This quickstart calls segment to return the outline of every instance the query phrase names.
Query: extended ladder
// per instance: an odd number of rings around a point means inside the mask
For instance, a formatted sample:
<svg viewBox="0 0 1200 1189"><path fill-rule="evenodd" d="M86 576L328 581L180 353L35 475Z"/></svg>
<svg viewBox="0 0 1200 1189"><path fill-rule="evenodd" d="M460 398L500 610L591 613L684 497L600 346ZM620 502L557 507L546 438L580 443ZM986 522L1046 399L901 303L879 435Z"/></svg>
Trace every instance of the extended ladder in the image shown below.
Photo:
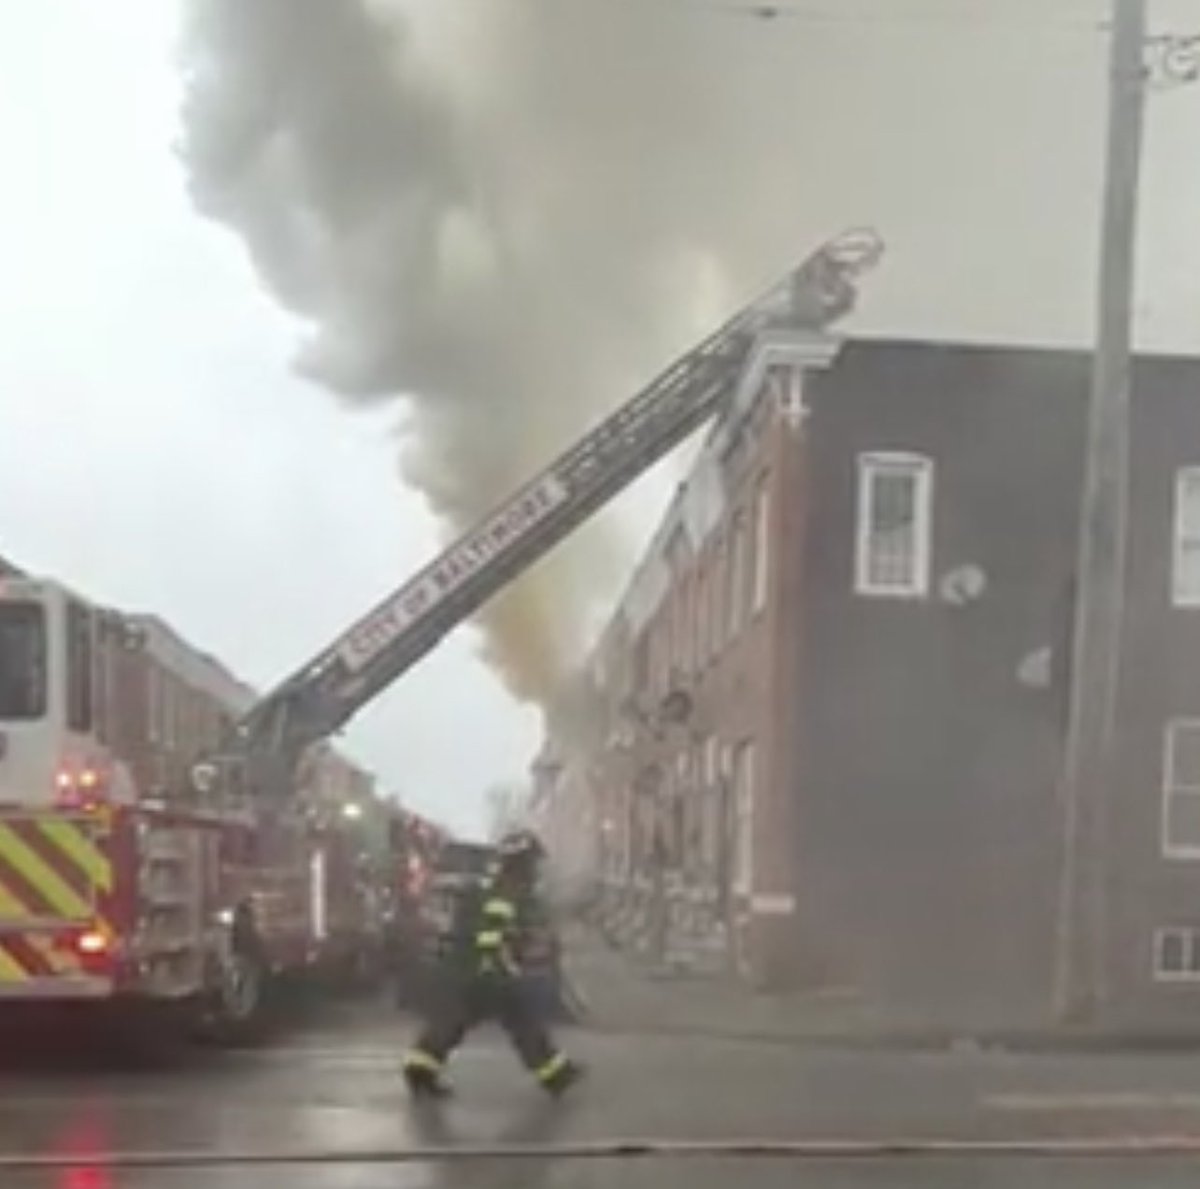
<svg viewBox="0 0 1200 1189"><path fill-rule="evenodd" d="M333 733L371 699L433 649L442 638L713 415L730 397L760 330L779 323L819 330L849 310L855 295L853 280L877 261L883 246L872 232L852 232L830 242L656 378L634 398L604 420L484 520L351 627L327 649L261 699L240 722L235 750L257 771L248 778L255 788L290 780L291 765L307 746Z"/></svg>

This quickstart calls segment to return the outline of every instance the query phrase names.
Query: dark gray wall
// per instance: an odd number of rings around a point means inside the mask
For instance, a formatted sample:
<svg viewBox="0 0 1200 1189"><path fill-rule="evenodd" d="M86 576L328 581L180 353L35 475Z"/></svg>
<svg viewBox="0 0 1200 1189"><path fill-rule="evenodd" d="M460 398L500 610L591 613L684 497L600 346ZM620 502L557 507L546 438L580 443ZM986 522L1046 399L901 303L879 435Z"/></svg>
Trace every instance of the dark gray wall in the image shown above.
<svg viewBox="0 0 1200 1189"><path fill-rule="evenodd" d="M1182 1014L1200 1024L1200 984L1169 986L1151 983L1153 929L1158 925L1200 925L1200 862L1163 859L1160 848L1163 736L1166 721L1173 716L1200 716L1200 610L1171 607L1171 560L1175 472L1179 466L1200 464L1200 367L1183 360L1139 361L1132 418L1130 547L1120 708L1120 758L1111 811L1109 968L1117 1004L1139 1018L1168 1021Z"/></svg>
<svg viewBox="0 0 1200 1189"><path fill-rule="evenodd" d="M1010 1023L1044 1017L1049 997L1059 822L1056 792L1061 710L1051 693L1022 687L1016 675L1021 658L1064 630L1064 596L1073 563L1088 366L1085 357L1046 352L863 342L847 344L835 366L813 385L805 498L809 510L802 703L795 737L802 752L799 827L801 948L824 976L855 983L907 1018ZM892 449L926 454L934 460L933 591L925 602L873 599L852 594L857 457L859 452ZM958 608L940 600L936 583L946 571L967 563L982 567L988 586L978 602Z"/></svg>

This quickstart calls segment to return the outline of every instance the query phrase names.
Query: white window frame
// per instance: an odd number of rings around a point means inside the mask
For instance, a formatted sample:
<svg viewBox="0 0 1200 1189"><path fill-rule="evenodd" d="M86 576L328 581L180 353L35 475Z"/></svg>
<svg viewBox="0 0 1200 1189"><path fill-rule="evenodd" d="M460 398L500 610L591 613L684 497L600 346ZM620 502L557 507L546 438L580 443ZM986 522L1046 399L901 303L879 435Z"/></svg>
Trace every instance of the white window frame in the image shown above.
<svg viewBox="0 0 1200 1189"><path fill-rule="evenodd" d="M770 569L770 550L771 544L770 521L771 504L769 487L764 477L756 488L754 508L754 537L753 580L751 602L752 614L759 614L767 607Z"/></svg>
<svg viewBox="0 0 1200 1189"><path fill-rule="evenodd" d="M1169 836L1170 811L1172 799L1182 796L1200 798L1200 783L1184 785L1177 784L1175 772L1175 740L1178 733L1188 730L1200 732L1200 718L1179 717L1168 720L1164 729L1162 769L1162 796L1160 829L1162 855L1168 859L1200 860L1200 840L1194 844L1173 844Z"/></svg>
<svg viewBox="0 0 1200 1189"><path fill-rule="evenodd" d="M920 599L927 597L930 585L934 464L930 457L906 452L868 452L858 456L857 491L855 530L854 589L857 595L879 598ZM882 476L899 472L911 474L915 480L912 566L910 578L902 583L879 583L871 578L873 527L870 522L871 497L874 482Z"/></svg>
<svg viewBox="0 0 1200 1189"><path fill-rule="evenodd" d="M1190 484L1200 485L1200 465L1190 465L1176 469L1173 501L1171 594L1173 606L1183 608L1200 607L1200 585L1190 591L1184 584L1183 554L1187 545L1200 550L1200 525L1190 526L1185 524L1184 510L1186 505L1185 492Z"/></svg>
<svg viewBox="0 0 1200 1189"><path fill-rule="evenodd" d="M1200 982L1200 926L1163 926L1155 929L1153 936L1152 970L1154 982L1193 983ZM1167 969L1163 963L1163 952L1166 940L1173 935L1183 939L1184 970Z"/></svg>

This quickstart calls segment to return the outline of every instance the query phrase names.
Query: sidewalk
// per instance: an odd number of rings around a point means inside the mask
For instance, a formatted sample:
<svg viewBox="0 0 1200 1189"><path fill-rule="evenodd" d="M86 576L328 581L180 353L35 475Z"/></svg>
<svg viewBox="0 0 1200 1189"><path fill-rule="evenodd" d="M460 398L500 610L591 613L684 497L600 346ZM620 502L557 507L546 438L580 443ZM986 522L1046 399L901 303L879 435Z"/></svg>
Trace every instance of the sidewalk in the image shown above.
<svg viewBox="0 0 1200 1189"><path fill-rule="evenodd" d="M848 994L761 994L729 977L660 972L606 943L594 933L583 932L570 938L567 957L568 974L588 1010L587 1027L608 1031L702 1034L716 1037L805 1040L842 1039L879 1031L862 1002Z"/></svg>
<svg viewBox="0 0 1200 1189"><path fill-rule="evenodd" d="M1154 1029L1102 1026L989 1029L980 1030L921 1020L890 1018L852 992L761 993L729 977L661 973L607 943L592 931L573 934L567 944L567 974L587 1010L584 1027L605 1032L704 1036L710 1038L832 1047L915 1050L959 1050L1004 1049L1027 1052L1200 1052L1200 1028L1168 1027Z"/></svg>

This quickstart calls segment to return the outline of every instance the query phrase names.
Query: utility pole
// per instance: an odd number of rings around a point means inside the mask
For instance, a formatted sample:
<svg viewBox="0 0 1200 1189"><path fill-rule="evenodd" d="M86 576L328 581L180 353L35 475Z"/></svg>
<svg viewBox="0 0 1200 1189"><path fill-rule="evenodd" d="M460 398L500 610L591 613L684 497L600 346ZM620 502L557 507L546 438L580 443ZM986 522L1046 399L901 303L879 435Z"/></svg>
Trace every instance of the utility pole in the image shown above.
<svg viewBox="0 0 1200 1189"><path fill-rule="evenodd" d="M1096 337L1087 427L1084 487L1081 508L1069 716L1062 778L1064 841L1056 941L1055 1006L1060 1019L1091 1015L1106 996L1107 807L1116 757L1113 746L1119 678L1125 579L1128 484L1128 446L1137 206L1145 80L1146 0L1113 0L1104 203L1101 223L1100 268Z"/></svg>

